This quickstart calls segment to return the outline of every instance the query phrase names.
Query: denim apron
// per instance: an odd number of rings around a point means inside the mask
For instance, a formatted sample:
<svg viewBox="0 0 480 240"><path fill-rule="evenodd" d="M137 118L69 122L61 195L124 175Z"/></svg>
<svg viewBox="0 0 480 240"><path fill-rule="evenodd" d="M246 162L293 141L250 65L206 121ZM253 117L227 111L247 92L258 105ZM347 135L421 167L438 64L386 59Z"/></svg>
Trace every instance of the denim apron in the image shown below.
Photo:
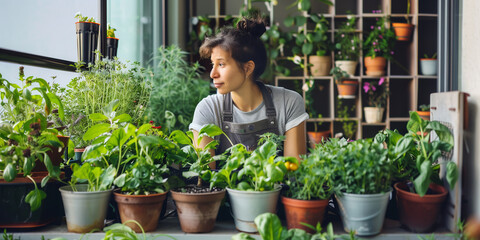
<svg viewBox="0 0 480 240"><path fill-rule="evenodd" d="M231 93L226 94L223 102L222 129L234 144L241 143L250 151L256 149L258 140L262 134L269 132L279 135L278 124L276 118L276 111L273 103L271 91L262 82L256 81L262 94L264 103L266 108L266 114L267 118L265 119L249 123L233 123L233 102L231 97ZM220 135L220 143L216 153L217 154L223 153L227 149L231 147L230 143L224 135Z"/></svg>

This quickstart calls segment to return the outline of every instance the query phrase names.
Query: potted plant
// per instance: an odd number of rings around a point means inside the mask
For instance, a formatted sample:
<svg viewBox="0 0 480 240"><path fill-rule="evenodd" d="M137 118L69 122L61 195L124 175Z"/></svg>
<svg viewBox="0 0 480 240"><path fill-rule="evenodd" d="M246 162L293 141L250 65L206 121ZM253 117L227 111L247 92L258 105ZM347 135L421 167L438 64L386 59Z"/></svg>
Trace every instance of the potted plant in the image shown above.
<svg viewBox="0 0 480 240"><path fill-rule="evenodd" d="M437 217L439 215L448 192L439 179L439 173L440 165L446 166L446 172L445 181L453 189L458 178L458 170L455 162L442 160L442 152L447 153L453 148L453 136L449 129L438 121L428 121L424 120L414 111L412 111L407 126L408 133L403 136L394 131L386 130L386 136L385 141L392 155L391 158L397 167L395 173L395 177L398 182L394 185L397 195L397 207L401 224L411 231L418 232L429 232L434 230Z"/></svg>
<svg viewBox="0 0 480 240"><path fill-rule="evenodd" d="M332 162L332 180L334 184L335 195L345 231L354 230L357 235L363 236L376 235L381 231L390 194L392 190L391 185L393 165L388 156L388 149L384 148L382 143L376 142L371 139L361 139L348 143L346 139L331 139L331 148L324 149L330 154L334 155Z"/></svg>
<svg viewBox="0 0 480 240"><path fill-rule="evenodd" d="M108 25L107 30L107 42L106 57L110 59L112 59L117 56L117 52L119 39L115 37L115 33L116 29L111 27L109 23Z"/></svg>
<svg viewBox="0 0 480 240"><path fill-rule="evenodd" d="M19 79L21 83L21 87L4 79L0 73L0 90L2 97L1 103L2 109L2 122L0 126L0 191L5 197L0 205L4 217L0 218L0 225L4 227L43 226L59 218L61 213L51 206L58 205L60 199L57 193L58 185L50 183L50 179L60 180L62 176L60 166L63 159L52 159L52 151L60 152L64 150L64 143L59 140L59 132L46 121L54 106L59 108L58 114L63 117L63 107L59 98L51 92L49 84L43 79L31 76L25 77L23 67L20 67ZM39 183L43 189L38 188Z"/></svg>
<svg viewBox="0 0 480 240"><path fill-rule="evenodd" d="M419 116L424 120L429 121L430 119L430 105L428 104L423 104L418 107L419 110L416 111Z"/></svg>
<svg viewBox="0 0 480 240"><path fill-rule="evenodd" d="M351 76L345 71L341 68L337 66L336 66L335 67L331 69L330 74L331 73L334 79L337 86L338 94L338 98L343 99L355 99L357 94L358 81L357 81L353 79L347 79Z"/></svg>
<svg viewBox="0 0 480 240"><path fill-rule="evenodd" d="M84 16L79 12L74 16L77 20L76 24L77 46L77 51L78 61L84 63L88 65L94 63L96 58L95 52L97 48L99 28L100 24L95 22L95 20L93 17L89 17Z"/></svg>
<svg viewBox="0 0 480 240"><path fill-rule="evenodd" d="M311 119L316 118L320 119L324 116L316 111L314 104L314 95L313 90L315 89L315 85L314 81L310 79L310 80L306 81L302 88L305 92L305 101L306 109ZM307 131L307 134L310 148L315 148L316 144L320 143L323 139L327 139L331 134L331 130L318 131L318 127L320 127L323 123L322 121L318 121L313 123L314 131Z"/></svg>
<svg viewBox="0 0 480 240"><path fill-rule="evenodd" d="M338 120L342 123L342 127L343 133L342 131L341 136L343 136L350 140L354 139L357 127L357 121L351 118L350 114L355 111L356 107L355 105L348 106L348 104L341 99L339 99L336 106L337 110L337 115L340 120Z"/></svg>
<svg viewBox="0 0 480 240"><path fill-rule="evenodd" d="M407 9L405 17L406 22L393 22L392 24L392 28L393 26L395 32L396 38L399 41L410 41L412 32L414 27L414 25L410 23L410 18L409 16L411 8L411 4L410 0L407 0Z"/></svg>
<svg viewBox="0 0 480 240"><path fill-rule="evenodd" d="M209 164L215 161L211 153L215 149L218 144L217 140L212 141L203 148L199 147L202 140L205 136L212 138L224 133L218 126L211 124L203 126L199 133L198 141L194 142L193 132L188 130L187 134L180 130L176 130L171 133L170 138L179 144L183 146L182 149L187 156L182 163L186 165L190 165L190 170L198 177L197 184L193 186L187 186L175 189L172 189L172 197L176 204L178 214L182 231L189 233L202 232L209 232L213 230L221 202L225 195L225 189L211 186L205 186L204 182L202 178L208 179L211 174Z"/></svg>
<svg viewBox="0 0 480 240"><path fill-rule="evenodd" d="M288 170L284 182L288 188L283 194L281 200L284 205L287 224L288 229L295 228L301 229L314 234L314 230L307 226L315 226L322 223L326 207L333 192L332 181L331 182L332 173L330 168L332 159L328 152L331 142L325 139L322 144L311 150L311 153L307 156L302 156L301 162L294 158L288 158L285 164Z"/></svg>
<svg viewBox="0 0 480 240"><path fill-rule="evenodd" d="M356 68L360 54L361 47L360 46L360 39L356 32L356 19L353 15L349 15L346 22L341 25L335 35L335 66L336 66L347 72L351 76L355 76Z"/></svg>
<svg viewBox="0 0 480 240"><path fill-rule="evenodd" d="M426 54L424 54L424 57L420 59L420 67L422 75L437 75L437 57L436 59L437 54L435 53L430 57Z"/></svg>
<svg viewBox="0 0 480 240"><path fill-rule="evenodd" d="M248 152L243 144L234 145L224 153L228 156L224 165L218 172L213 172L211 179L211 186L226 187L229 197L236 228L240 231L253 233L258 231L254 223L255 217L262 213L268 212L275 213L277 203L281 188L277 183L282 181L287 170L284 157L276 157L277 153L277 144L272 138L261 139L262 144L252 152Z"/></svg>
<svg viewBox="0 0 480 240"><path fill-rule="evenodd" d="M377 81L365 81L363 87L364 91L367 96L367 103L364 108L365 118L366 123L378 123L382 121L383 115L389 92L387 84L384 77L382 77Z"/></svg>
<svg viewBox="0 0 480 240"><path fill-rule="evenodd" d="M391 59L395 42L395 35L393 31L389 28L387 28L386 23L387 21L385 17L380 17L375 24L370 26L370 31L367 37L363 42L364 64L366 68L366 72L365 72L367 76L381 76L385 75L385 68L387 61Z"/></svg>

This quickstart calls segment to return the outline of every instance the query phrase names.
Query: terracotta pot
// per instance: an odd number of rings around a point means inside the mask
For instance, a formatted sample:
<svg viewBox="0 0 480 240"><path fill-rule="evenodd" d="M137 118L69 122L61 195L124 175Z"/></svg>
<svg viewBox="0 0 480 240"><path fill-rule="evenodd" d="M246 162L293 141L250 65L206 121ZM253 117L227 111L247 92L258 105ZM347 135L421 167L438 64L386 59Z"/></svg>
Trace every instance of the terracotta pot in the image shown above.
<svg viewBox="0 0 480 240"><path fill-rule="evenodd" d="M336 62L335 60L335 65L341 69L342 70L346 72L351 76L354 76L355 74L356 67L357 65L357 61L349 60L337 60Z"/></svg>
<svg viewBox="0 0 480 240"><path fill-rule="evenodd" d="M328 76L331 68L331 57L329 56L309 56L309 63L311 64L310 69L311 75L315 77L318 76Z"/></svg>
<svg viewBox="0 0 480 240"><path fill-rule="evenodd" d="M309 143L310 148L314 149L316 146L316 144L320 143L322 140L323 139L327 140L330 136L331 138L331 131L329 130L326 131L316 132L311 131L307 132Z"/></svg>
<svg viewBox="0 0 480 240"><path fill-rule="evenodd" d="M142 227L145 232L148 232L156 230L158 223L159 217L165 200L168 192L146 195L126 195L116 191L114 193L114 198L118 205L119 215L120 213L121 222L124 223L129 220L134 220L138 222ZM142 232L140 227L136 224L132 222L125 224L133 230L138 233Z"/></svg>
<svg viewBox="0 0 480 240"><path fill-rule="evenodd" d="M425 120L429 121L430 119L430 111L416 111L420 117L424 120Z"/></svg>
<svg viewBox="0 0 480 240"><path fill-rule="evenodd" d="M302 223L307 223L314 226L318 223L322 223L326 207L329 201L328 199L324 200L301 200L290 198L284 197L282 196L281 200L284 205L288 229L295 228L302 229L310 233L315 233L314 230L301 224Z"/></svg>
<svg viewBox="0 0 480 240"><path fill-rule="evenodd" d="M207 193L186 193L171 191L173 200L174 200L177 208L177 213L179 218L182 231L189 233L211 232L213 230L220 206L221 202L225 195L225 190Z"/></svg>
<svg viewBox="0 0 480 240"><path fill-rule="evenodd" d="M414 25L405 23L392 23L392 26L396 35L396 39L399 41L409 41L411 37L411 34L413 30Z"/></svg>
<svg viewBox="0 0 480 240"><path fill-rule="evenodd" d="M365 57L364 60L364 64L366 68L366 75L369 76L384 76L385 74L385 69L387 61L386 60L384 57L380 57L378 56L374 58L370 57Z"/></svg>
<svg viewBox="0 0 480 240"><path fill-rule="evenodd" d="M60 163L64 162L63 157L65 150L67 146L68 148L69 136L64 136L58 135L57 137L64 145L64 147L60 149L56 147L50 146L51 150L47 151L47 155L48 155L54 167L55 166L60 166ZM35 166L32 170L32 172L42 172L47 171L47 170L44 164L37 161L36 162Z"/></svg>
<svg viewBox="0 0 480 240"><path fill-rule="evenodd" d="M349 99L353 99L356 98L357 89L358 85L358 81L352 80L343 80L342 82L337 84L337 86L339 98Z"/></svg>
<svg viewBox="0 0 480 240"><path fill-rule="evenodd" d="M399 214L400 223L412 232L421 232L419 233L431 232L435 229L435 225L437 218L440 214L448 192L443 186L431 183L429 189L432 193L428 193L421 198L418 194L409 192L406 183L397 183L393 186L397 192L397 207Z"/></svg>

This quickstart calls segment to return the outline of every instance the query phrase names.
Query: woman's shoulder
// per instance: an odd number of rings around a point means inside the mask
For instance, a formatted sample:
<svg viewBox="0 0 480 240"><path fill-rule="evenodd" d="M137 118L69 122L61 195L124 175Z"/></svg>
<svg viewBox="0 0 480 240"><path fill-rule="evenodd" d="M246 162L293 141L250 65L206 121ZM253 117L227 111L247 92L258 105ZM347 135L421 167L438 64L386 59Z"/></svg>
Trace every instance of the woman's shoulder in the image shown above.
<svg viewBox="0 0 480 240"><path fill-rule="evenodd" d="M302 96L297 92L293 90L288 89L283 87L270 85L265 85L267 86L272 90L272 94L274 97L279 96L277 97L282 97L287 99L296 98L302 98Z"/></svg>

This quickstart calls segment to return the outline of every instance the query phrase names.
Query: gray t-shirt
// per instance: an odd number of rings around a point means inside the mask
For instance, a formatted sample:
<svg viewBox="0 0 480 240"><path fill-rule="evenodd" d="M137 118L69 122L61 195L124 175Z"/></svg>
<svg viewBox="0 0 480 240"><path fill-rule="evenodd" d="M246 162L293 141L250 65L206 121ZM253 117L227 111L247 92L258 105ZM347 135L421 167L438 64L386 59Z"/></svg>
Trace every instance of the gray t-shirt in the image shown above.
<svg viewBox="0 0 480 240"><path fill-rule="evenodd" d="M309 117L305 110L305 108L302 96L297 92L280 87L265 85L272 90L272 98L276 111L279 130L279 134L283 135L290 129L297 126ZM192 122L189 126L189 129L199 131L205 124L214 124L220 127L222 126L223 100L225 95L221 94L215 94L206 97L197 105ZM233 104L233 123L248 123L258 121L267 118L266 113L266 108L263 101L257 108L249 112L245 112L240 110Z"/></svg>

